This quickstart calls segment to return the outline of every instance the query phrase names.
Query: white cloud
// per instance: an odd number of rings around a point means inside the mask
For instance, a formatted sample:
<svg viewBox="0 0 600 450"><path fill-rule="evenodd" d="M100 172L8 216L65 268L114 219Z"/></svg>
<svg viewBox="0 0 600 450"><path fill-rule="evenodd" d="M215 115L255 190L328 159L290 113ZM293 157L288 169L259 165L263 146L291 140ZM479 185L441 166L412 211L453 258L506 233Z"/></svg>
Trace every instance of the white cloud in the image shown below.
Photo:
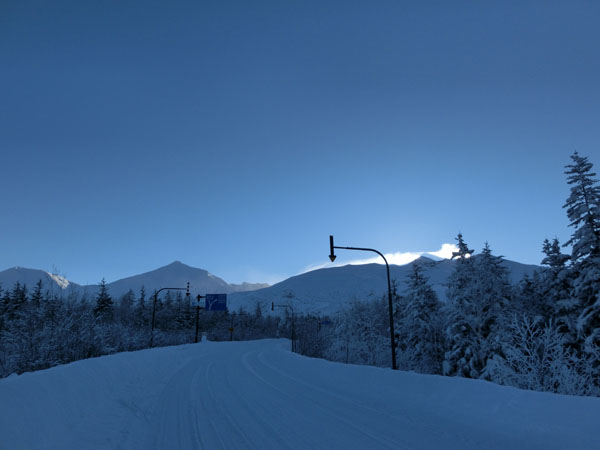
<svg viewBox="0 0 600 450"><path fill-rule="evenodd" d="M435 252L427 252L429 253L440 258L446 259L450 259L452 257L452 253L458 251L458 248L455 244L443 243L441 249Z"/></svg>
<svg viewBox="0 0 600 450"><path fill-rule="evenodd" d="M408 264L423 255L427 256L427 254L433 255L443 259L450 259L453 252L457 251L458 247L454 244L444 243L439 250L435 251L415 252L397 252L384 254L389 264L396 265L403 265ZM313 264L305 268L302 272L303 273L327 267L337 267L350 264L352 265L371 264L373 263L384 264L384 263L380 256L374 255L373 257L358 259L342 261L337 260L333 263L329 262Z"/></svg>

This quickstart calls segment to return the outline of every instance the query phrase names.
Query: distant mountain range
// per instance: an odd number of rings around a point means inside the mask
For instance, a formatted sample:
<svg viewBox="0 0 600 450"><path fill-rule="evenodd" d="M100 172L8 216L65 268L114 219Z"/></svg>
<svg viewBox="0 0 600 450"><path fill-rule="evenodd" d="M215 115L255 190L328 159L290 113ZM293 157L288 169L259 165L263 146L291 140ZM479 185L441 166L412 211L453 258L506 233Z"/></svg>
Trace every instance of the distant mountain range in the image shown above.
<svg viewBox="0 0 600 450"><path fill-rule="evenodd" d="M236 292L249 291L269 287L267 283L254 283L230 284L205 270L192 267L177 261L168 265L149 272L121 279L107 284L111 296L117 298L130 290L134 291L137 297L142 286L143 286L148 296L155 290L165 287L186 287L186 283L190 281L190 290L193 295L209 293L223 293L230 294ZM91 296L95 295L98 289L98 285L80 285L69 281L63 277L40 270L17 267L0 272L0 284L3 289L11 289L17 281L27 285L31 290L41 278L45 289L49 289L54 293L64 295L85 293Z"/></svg>
<svg viewBox="0 0 600 450"><path fill-rule="evenodd" d="M192 267L178 261L149 272L115 281L107 284L110 293L115 299L132 289L137 297L143 285L149 297L154 290L164 287L185 287L189 280L192 295L211 293L228 293L229 310L235 311L242 308L252 312L258 304L265 312L270 311L272 302L289 305L297 312L307 312L323 314L330 314L354 299L379 298L387 292L387 284L385 266L378 264L352 265L320 269L294 276L272 286L260 283L230 284L205 270ZM97 285L79 285L59 276L40 270L17 267L0 272L0 284L3 289L11 289L17 281L31 288L41 279L45 288L64 296L86 293L92 299L98 289ZM434 260L427 257L423 257L403 266L390 266L390 277L396 281L400 294L404 289L414 263L424 264L426 275L441 300L445 300L446 283L457 261L445 260ZM531 265L505 260L503 265L509 270L511 282L516 283L526 274L531 275L539 266ZM284 309L277 309L280 314Z"/></svg>

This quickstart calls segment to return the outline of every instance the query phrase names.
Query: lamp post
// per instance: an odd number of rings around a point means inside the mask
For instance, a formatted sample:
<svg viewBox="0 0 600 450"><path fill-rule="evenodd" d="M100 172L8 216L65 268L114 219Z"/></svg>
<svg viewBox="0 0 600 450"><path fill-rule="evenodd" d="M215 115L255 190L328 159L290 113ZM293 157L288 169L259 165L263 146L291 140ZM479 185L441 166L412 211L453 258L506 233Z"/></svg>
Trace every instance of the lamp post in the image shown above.
<svg viewBox="0 0 600 450"><path fill-rule="evenodd" d="M336 255L334 253L334 249L356 250L361 251L368 251L377 253L378 255L382 257L386 265L387 275L388 296L389 310L390 334L390 341L392 361L392 369L397 370L396 358L394 328L393 308L391 287L389 265L384 255L377 250L369 248L346 247L338 246L334 246L333 236L330 234L330 253L329 257L332 263L336 259Z"/></svg>
<svg viewBox="0 0 600 450"><path fill-rule="evenodd" d="M274 307L277 307L290 308L292 312L291 336L292 352L295 352L296 348L295 343L295 314L294 309L291 305L279 304L274 304L274 302L272 302L272 311L274 311Z"/></svg>
<svg viewBox="0 0 600 450"><path fill-rule="evenodd" d="M189 297L190 293L189 288L191 283L187 282L187 288L161 288L155 292L153 304L152 319L151 330L150 347L153 347L153 343L155 324L156 306L158 295L161 291L166 290L186 290L186 296Z"/></svg>

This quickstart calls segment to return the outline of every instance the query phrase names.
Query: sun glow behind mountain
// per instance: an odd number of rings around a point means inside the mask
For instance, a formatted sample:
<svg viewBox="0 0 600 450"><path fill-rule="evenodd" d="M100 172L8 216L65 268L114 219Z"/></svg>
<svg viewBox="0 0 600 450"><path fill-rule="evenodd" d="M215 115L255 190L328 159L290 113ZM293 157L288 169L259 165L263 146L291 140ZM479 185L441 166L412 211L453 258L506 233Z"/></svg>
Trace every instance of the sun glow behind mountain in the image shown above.
<svg viewBox="0 0 600 450"><path fill-rule="evenodd" d="M458 247L455 244L445 243L436 251L410 252L403 252L385 253L384 255L388 263L392 265L403 265L408 264L422 256L431 256L435 258L448 259L452 258L452 252L458 251ZM328 262L315 264L309 266L301 272L304 273L314 270L329 267L336 267L348 265L354 265L371 264L375 263L380 264L384 264L383 260L379 256L375 255L374 256L360 259L344 260L337 259L335 263Z"/></svg>

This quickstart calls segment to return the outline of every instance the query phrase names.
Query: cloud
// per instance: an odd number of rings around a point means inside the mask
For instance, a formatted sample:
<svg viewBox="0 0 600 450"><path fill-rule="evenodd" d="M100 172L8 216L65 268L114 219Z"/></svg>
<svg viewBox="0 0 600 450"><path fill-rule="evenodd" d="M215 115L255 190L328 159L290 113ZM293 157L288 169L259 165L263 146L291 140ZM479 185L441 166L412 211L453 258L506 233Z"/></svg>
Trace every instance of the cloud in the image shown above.
<svg viewBox="0 0 600 450"><path fill-rule="evenodd" d="M443 243L441 249L435 252L427 252L430 254L438 257L444 259L449 259L452 257L452 253L458 251L458 248L455 244Z"/></svg>
<svg viewBox="0 0 600 450"><path fill-rule="evenodd" d="M403 265L408 264L422 256L432 255L444 259L451 259L452 253L459 249L456 245L448 243L444 243L439 250L435 251L415 252L402 252L388 253L384 254L389 264L396 265ZM319 263L310 265L304 269L301 273L305 273L311 271L327 267L337 267L350 264L351 265L373 264L372 263L384 264L383 260L379 256L375 255L371 257L360 259L355 259L348 261L341 261L337 260L333 263L329 262Z"/></svg>

